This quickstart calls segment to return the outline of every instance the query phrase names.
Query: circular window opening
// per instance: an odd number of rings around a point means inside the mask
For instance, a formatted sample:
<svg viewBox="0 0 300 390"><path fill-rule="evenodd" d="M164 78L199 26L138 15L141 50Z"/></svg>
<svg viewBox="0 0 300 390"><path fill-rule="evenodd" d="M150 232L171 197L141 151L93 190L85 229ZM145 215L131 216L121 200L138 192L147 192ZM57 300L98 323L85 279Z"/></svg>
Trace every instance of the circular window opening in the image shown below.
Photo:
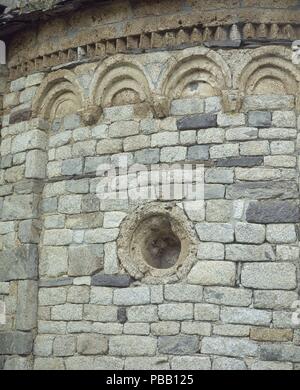
<svg viewBox="0 0 300 390"><path fill-rule="evenodd" d="M196 250L197 246L194 231L182 209L175 205L170 205L154 203L139 207L135 212L130 214L122 223L120 235L118 242L118 252L120 260L127 272L137 279L147 279L151 282L159 282L173 280L182 276L182 274L189 270L196 256Z"/></svg>
<svg viewBox="0 0 300 390"><path fill-rule="evenodd" d="M161 269L167 269L173 267L178 261L181 251L181 242L178 236L174 233L169 219L163 215L155 215L141 222L139 229L132 243L132 251L134 252L138 246L141 251L142 255L147 264L154 268Z"/></svg>

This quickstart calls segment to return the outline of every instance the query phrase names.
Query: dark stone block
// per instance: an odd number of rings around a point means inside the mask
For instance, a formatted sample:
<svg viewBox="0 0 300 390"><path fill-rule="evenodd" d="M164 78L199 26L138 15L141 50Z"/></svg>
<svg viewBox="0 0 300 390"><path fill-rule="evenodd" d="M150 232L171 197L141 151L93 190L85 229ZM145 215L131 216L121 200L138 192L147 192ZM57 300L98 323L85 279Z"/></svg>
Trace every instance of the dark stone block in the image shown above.
<svg viewBox="0 0 300 390"><path fill-rule="evenodd" d="M133 280L129 275L110 275L98 274L93 276L92 277L91 285L95 286L119 287L122 288L129 287Z"/></svg>
<svg viewBox="0 0 300 390"><path fill-rule="evenodd" d="M237 158L230 158L219 160L216 161L216 166L219 167L251 167L258 166L262 165L264 161L264 157L239 157Z"/></svg>
<svg viewBox="0 0 300 390"><path fill-rule="evenodd" d="M24 245L13 249L6 249L1 252L0 269L0 281L7 281L25 279L37 279L38 252L37 246L32 244L28 245Z"/></svg>
<svg viewBox="0 0 300 390"><path fill-rule="evenodd" d="M228 40L212 41L208 41L204 42L204 46L206 47L213 48L237 48L241 46L242 42L242 40L240 39L232 39L234 40L226 39Z"/></svg>
<svg viewBox="0 0 300 390"><path fill-rule="evenodd" d="M32 113L30 109L24 109L11 113L10 117L9 122L10 125L15 124L21 122L30 120Z"/></svg>
<svg viewBox="0 0 300 390"><path fill-rule="evenodd" d="M217 125L217 115L213 114L202 114L198 115L199 114L195 115L186 116L182 118L177 120L177 126L178 130L200 129L204 129L214 127L218 126Z"/></svg>
<svg viewBox="0 0 300 390"><path fill-rule="evenodd" d="M226 199L238 199L247 198L251 200L255 199L260 200L274 199L275 198L283 200L288 199L296 199L299 197L299 193L298 188L296 183L287 181L283 182L276 182L263 181L259 182L246 182L238 183L228 186L226 190Z"/></svg>
<svg viewBox="0 0 300 390"><path fill-rule="evenodd" d="M272 123L272 116L271 112L263 111L252 111L254 112L249 112L249 126L260 128L264 128L271 127Z"/></svg>
<svg viewBox="0 0 300 390"><path fill-rule="evenodd" d="M250 203L246 213L246 218L248 222L257 223L266 223L264 224L273 223L300 223L300 210L299 205L294 202L284 201L278 201L274 201L258 202L254 202Z"/></svg>
<svg viewBox="0 0 300 390"><path fill-rule="evenodd" d="M0 370L3 370L5 362L5 357L4 356L0 356ZM0 352L1 354L1 350Z"/></svg>
<svg viewBox="0 0 300 390"><path fill-rule="evenodd" d="M186 354L197 353L199 350L199 338L196 336L176 335L178 336L165 336L159 337L158 344L158 349L159 353L166 354L173 354L177 355Z"/></svg>
<svg viewBox="0 0 300 390"><path fill-rule="evenodd" d="M126 309L125 307L121 307L119 308L118 309L117 314L117 318L119 323L124 324L126 321L127 323L127 314Z"/></svg>
<svg viewBox="0 0 300 390"><path fill-rule="evenodd" d="M66 278L52 279L44 280L40 280L39 283L39 287L50 287L65 286L72 285L73 283L73 278L67 277Z"/></svg>
<svg viewBox="0 0 300 390"><path fill-rule="evenodd" d="M280 347L281 346L271 345L262 345L260 351L260 359L264 361L282 361L282 353Z"/></svg>
<svg viewBox="0 0 300 390"><path fill-rule="evenodd" d="M31 333L19 332L7 332L5 333L1 333L0 342L0 354L5 355L27 355L31 353L33 344L33 338Z"/></svg>

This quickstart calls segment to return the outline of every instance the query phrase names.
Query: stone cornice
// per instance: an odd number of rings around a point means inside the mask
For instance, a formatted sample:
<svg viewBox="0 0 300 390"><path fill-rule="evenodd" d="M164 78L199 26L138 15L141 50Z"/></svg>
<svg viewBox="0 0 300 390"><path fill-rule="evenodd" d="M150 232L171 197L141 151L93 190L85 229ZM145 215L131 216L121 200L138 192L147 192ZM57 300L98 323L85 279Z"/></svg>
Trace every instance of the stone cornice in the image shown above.
<svg viewBox="0 0 300 390"><path fill-rule="evenodd" d="M32 58L9 62L10 79L14 79L32 73L42 71L56 70L62 67L71 67L77 64L102 59L118 53L138 53L149 52L157 50L174 50L199 45L203 45L208 47L223 48L256 47L262 45L272 44L289 45L295 40L300 39L300 23L240 23L220 25L220 22L213 25L193 24L170 29L157 29L153 31L145 31L141 33L129 34L124 36L114 37L109 34L95 34L94 37L102 36L102 39L92 40L90 34L85 36L86 43L78 46L74 45L70 47L41 55Z"/></svg>

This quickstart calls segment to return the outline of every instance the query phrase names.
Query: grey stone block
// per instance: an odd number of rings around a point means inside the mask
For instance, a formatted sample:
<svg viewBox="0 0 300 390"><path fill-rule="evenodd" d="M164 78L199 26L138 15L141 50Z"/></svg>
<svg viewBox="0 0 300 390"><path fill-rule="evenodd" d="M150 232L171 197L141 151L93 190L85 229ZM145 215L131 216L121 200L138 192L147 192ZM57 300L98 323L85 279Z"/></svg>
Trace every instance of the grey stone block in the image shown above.
<svg viewBox="0 0 300 390"><path fill-rule="evenodd" d="M260 349L260 359L267 361L283 361L296 362L300 362L300 347L291 345L275 344L263 344Z"/></svg>
<svg viewBox="0 0 300 390"><path fill-rule="evenodd" d="M19 332L7 332L1 333L0 342L0 354L7 355L26 355L31 353L33 345L33 338L31 333Z"/></svg>
<svg viewBox="0 0 300 390"><path fill-rule="evenodd" d="M242 357L257 356L259 351L257 344L253 342L248 340L235 338L225 337L204 337L202 341L201 353L217 355L222 355L236 357Z"/></svg>
<svg viewBox="0 0 300 390"><path fill-rule="evenodd" d="M232 371L233 370L241 370L243 371L247 369L245 363L241 360L233 358L221 357L214 359L212 369L213 367L213 370L221 371L228 370Z"/></svg>
<svg viewBox="0 0 300 390"><path fill-rule="evenodd" d="M158 352L164 354L164 353L169 354L180 355L184 354L197 353L199 350L199 338L194 335L178 335L174 336L163 336L159 337L158 342Z"/></svg>
<svg viewBox="0 0 300 390"><path fill-rule="evenodd" d="M300 223L300 210L299 205L295 202L283 201L271 200L273 201L259 202L251 202L248 208L246 214L247 222L262 223L266 224L271 223Z"/></svg>
<svg viewBox="0 0 300 390"><path fill-rule="evenodd" d="M287 181L281 182L269 182L262 181L258 182L247 182L237 183L227 187L226 194L226 199L238 199L245 198L261 200L266 199L276 198L281 199L295 199L299 197L299 194L297 184L294 182ZM253 222L251 219L249 222Z"/></svg>
<svg viewBox="0 0 300 390"><path fill-rule="evenodd" d="M251 167L258 166L262 165L264 161L263 157L239 157L237 158L230 158L218 160L216 162L216 166L219 167Z"/></svg>
<svg viewBox="0 0 300 390"><path fill-rule="evenodd" d="M62 174L68 176L81 174L83 170L83 159L79 158L75 159L72 159L63 161L62 166Z"/></svg>
<svg viewBox="0 0 300 390"><path fill-rule="evenodd" d="M187 159L191 161L198 160L208 160L209 156L209 147L205 145L198 145L190 147L188 149Z"/></svg>
<svg viewBox="0 0 300 390"><path fill-rule="evenodd" d="M55 287L72 285L73 283L73 278L69 278L67 277L65 278L54 279L44 280L40 280L39 283L39 287Z"/></svg>
<svg viewBox="0 0 300 390"><path fill-rule="evenodd" d="M13 249L6 249L1 252L0 271L0 281L6 281L22 279L37 279L38 250L36 245L24 245Z"/></svg>
<svg viewBox="0 0 300 390"><path fill-rule="evenodd" d="M157 339L149 336L135 336L123 335L121 336L112 336L109 341L109 352L111 355L124 356L154 356L156 351L157 345Z"/></svg>
<svg viewBox="0 0 300 390"><path fill-rule="evenodd" d="M145 150L137 151L135 154L135 162L139 164L155 164L159 162L160 156L160 149L143 149Z"/></svg>
<svg viewBox="0 0 300 390"><path fill-rule="evenodd" d="M82 276L91 275L103 269L103 245L99 245L87 245L73 246L69 248L69 276Z"/></svg>
<svg viewBox="0 0 300 390"><path fill-rule="evenodd" d="M37 316L38 292L38 285L37 281L29 280L24 280L19 282L18 287L17 311L16 320L16 330L28 331L36 327Z"/></svg>
<svg viewBox="0 0 300 390"><path fill-rule="evenodd" d="M178 120L177 121L177 126L178 130L202 129L204 129L212 127L217 127L217 115L211 114L199 114L201 115L196 115L186 116Z"/></svg>
<svg viewBox="0 0 300 390"><path fill-rule="evenodd" d="M262 128L271 127L272 123L272 116L271 112L265 111L251 111L253 112L249 112L249 126L253 126L255 127Z"/></svg>
<svg viewBox="0 0 300 390"><path fill-rule="evenodd" d="M101 335L93 334L83 334L78 336L77 345L77 350L79 354L86 355L100 355L105 354L108 350L108 343L107 338Z"/></svg>
<svg viewBox="0 0 300 390"><path fill-rule="evenodd" d="M93 276L92 275L91 285L96 286L119 287L122 288L129 287L133 280L129 275L110 275L98 274Z"/></svg>
<svg viewBox="0 0 300 390"><path fill-rule="evenodd" d="M5 198L3 208L2 220L16 220L29 219L37 217L38 203L39 200L37 195L32 194L30 195L13 195Z"/></svg>

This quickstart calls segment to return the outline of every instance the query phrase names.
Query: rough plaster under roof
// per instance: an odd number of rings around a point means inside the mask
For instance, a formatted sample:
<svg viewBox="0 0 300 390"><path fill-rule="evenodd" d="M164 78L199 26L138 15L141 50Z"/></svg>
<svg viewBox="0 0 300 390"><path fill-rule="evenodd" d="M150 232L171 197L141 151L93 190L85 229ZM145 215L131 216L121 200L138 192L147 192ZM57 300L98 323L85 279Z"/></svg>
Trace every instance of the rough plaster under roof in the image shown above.
<svg viewBox="0 0 300 390"><path fill-rule="evenodd" d="M5 37L25 27L31 23L42 18L47 19L54 15L69 11L75 10L88 3L96 2L93 0L23 0L23 6L21 0L0 0L0 6L6 7L5 8L0 15L0 37ZM1 7L0 8L0 14L1 12Z"/></svg>

